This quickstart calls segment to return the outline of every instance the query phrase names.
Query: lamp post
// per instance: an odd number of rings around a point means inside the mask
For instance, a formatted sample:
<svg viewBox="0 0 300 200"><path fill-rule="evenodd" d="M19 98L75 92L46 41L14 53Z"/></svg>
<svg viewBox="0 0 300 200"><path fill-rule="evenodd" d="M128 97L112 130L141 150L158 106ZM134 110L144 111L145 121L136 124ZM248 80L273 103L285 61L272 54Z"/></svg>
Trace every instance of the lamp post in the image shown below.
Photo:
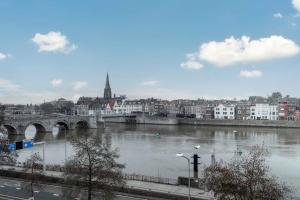
<svg viewBox="0 0 300 200"><path fill-rule="evenodd" d="M179 153L175 155L178 157L181 157L186 159L188 162L188 172L189 176L188 181L188 200L192 199L191 198L190 191L190 159L182 154L183 153Z"/></svg>

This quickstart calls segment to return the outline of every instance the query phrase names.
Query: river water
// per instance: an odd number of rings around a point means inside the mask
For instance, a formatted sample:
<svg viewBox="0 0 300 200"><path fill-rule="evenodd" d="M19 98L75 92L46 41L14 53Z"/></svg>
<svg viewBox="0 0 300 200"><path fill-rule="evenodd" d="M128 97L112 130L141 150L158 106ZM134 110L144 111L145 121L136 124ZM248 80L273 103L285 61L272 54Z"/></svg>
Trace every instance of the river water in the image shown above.
<svg viewBox="0 0 300 200"><path fill-rule="evenodd" d="M175 178L188 175L187 161L179 157L175 157L176 153L183 153L188 156L198 152L200 156L200 169L211 163L211 150L215 149L216 160L228 161L237 155L234 153L239 147L243 152L255 145L264 145L269 150L270 154L267 160L273 174L294 187L296 191L300 191L300 129L276 129L264 128L210 127L188 126L145 125L108 124L105 129L89 130L90 131L96 131L104 137L106 142L115 148L119 148L120 155L119 162L126 164L125 172L170 178ZM35 141L46 141L46 162L50 164L63 164L65 159L64 155L65 147L64 132L58 134L56 129L51 133L41 134L35 136ZM42 146L38 146L31 149L23 150L19 153L21 162L33 152L42 152ZM70 157L73 152L70 144L67 140L67 153ZM201 146L198 151L193 148L196 144ZM35 131L33 126L26 131ZM70 130L65 134L71 135Z"/></svg>

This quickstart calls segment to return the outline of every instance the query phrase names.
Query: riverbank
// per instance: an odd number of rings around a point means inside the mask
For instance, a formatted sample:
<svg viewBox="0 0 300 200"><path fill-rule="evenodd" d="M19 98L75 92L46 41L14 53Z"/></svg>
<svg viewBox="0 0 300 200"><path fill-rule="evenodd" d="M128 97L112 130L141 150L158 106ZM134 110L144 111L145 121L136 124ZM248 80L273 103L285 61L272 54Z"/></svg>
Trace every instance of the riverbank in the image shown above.
<svg viewBox="0 0 300 200"><path fill-rule="evenodd" d="M129 180L127 180L125 187L109 186L113 191L125 193L132 194L147 196L151 197L171 199L176 200L180 200L186 198L188 192L188 188L184 186L154 183L148 182ZM22 167L18 167L4 166L0 166L0 176L4 177L8 177L22 179L27 180L29 177ZM39 176L39 181L47 183L57 184L61 184L61 185L65 184L63 176L63 172L47 171ZM191 194L192 200L208 200L213 198L209 194L199 189L191 188ZM78 186L82 185L79 180L73 183ZM97 189L103 189L103 187L97 186Z"/></svg>
<svg viewBox="0 0 300 200"><path fill-rule="evenodd" d="M139 116L128 118L124 116L120 116L116 117L106 117L102 119L107 123L121 123L138 124L142 124L165 125L183 125L206 126L219 126L242 127L256 127L277 128L300 128L300 122L296 121L276 120L226 120L214 119L208 120L188 118L179 118L157 117L143 117Z"/></svg>
<svg viewBox="0 0 300 200"><path fill-rule="evenodd" d="M221 120L215 119L211 120L191 119L179 119L179 121L178 125L182 124L183 125L187 125L208 126L228 126L235 127L233 126L242 127L258 127L277 128L300 128L300 122L295 121L275 120L277 121L267 120Z"/></svg>

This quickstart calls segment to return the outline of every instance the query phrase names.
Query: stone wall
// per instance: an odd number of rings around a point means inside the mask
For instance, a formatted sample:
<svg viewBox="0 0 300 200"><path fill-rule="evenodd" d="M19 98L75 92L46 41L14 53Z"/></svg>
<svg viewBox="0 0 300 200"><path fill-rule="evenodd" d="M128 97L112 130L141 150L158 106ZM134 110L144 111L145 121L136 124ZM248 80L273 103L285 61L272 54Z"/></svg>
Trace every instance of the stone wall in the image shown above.
<svg viewBox="0 0 300 200"><path fill-rule="evenodd" d="M254 127L261 127L280 128L300 128L300 122L294 121L284 121L278 120L274 121L270 120L216 120L218 119L210 120L188 119L179 119L179 124L190 125L197 125L202 126L200 125L211 126L235 126Z"/></svg>

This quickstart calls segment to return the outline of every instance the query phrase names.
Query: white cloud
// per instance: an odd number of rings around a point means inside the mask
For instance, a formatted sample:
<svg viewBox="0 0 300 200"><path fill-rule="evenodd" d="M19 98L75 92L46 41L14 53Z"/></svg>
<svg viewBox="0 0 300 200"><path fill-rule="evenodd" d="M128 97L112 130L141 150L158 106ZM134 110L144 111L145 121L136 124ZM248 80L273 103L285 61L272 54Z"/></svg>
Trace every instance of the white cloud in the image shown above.
<svg viewBox="0 0 300 200"><path fill-rule="evenodd" d="M52 31L46 34L36 33L34 37L33 36L32 41L38 45L39 49L38 51L41 52L57 52L68 53L76 49L77 48L76 45L72 44L68 41L67 37L59 32L52 32Z"/></svg>
<svg viewBox="0 0 300 200"><path fill-rule="evenodd" d="M16 84L9 80L4 79L0 79L0 91L9 92L15 92L19 90L20 88L20 86Z"/></svg>
<svg viewBox="0 0 300 200"><path fill-rule="evenodd" d="M225 67L230 65L241 64L256 62L274 59L284 58L293 56L299 53L299 46L294 42L281 36L272 35L272 36L266 38L262 38L257 40L251 40L250 37L242 36L241 39L232 37L228 38L221 42L211 41L207 43L203 43L200 47L197 53L198 59L220 67Z"/></svg>
<svg viewBox="0 0 300 200"><path fill-rule="evenodd" d="M240 77L249 78L257 78L262 76L262 72L258 70L253 70L251 71L245 70L241 71L240 72Z"/></svg>
<svg viewBox="0 0 300 200"><path fill-rule="evenodd" d="M54 79L50 82L53 87L57 87L61 85L63 81L64 80L58 79Z"/></svg>
<svg viewBox="0 0 300 200"><path fill-rule="evenodd" d="M278 13L273 14L273 17L276 18L283 18L283 15L282 14L278 12Z"/></svg>
<svg viewBox="0 0 300 200"><path fill-rule="evenodd" d="M73 91L77 92L78 91L82 90L83 88L87 87L88 83L89 82L83 81L75 81L77 82L73 82Z"/></svg>
<svg viewBox="0 0 300 200"><path fill-rule="evenodd" d="M296 28L297 27L297 23L293 22L291 22L290 25L294 28Z"/></svg>
<svg viewBox="0 0 300 200"><path fill-rule="evenodd" d="M180 64L182 65L179 65L184 69L195 70L199 70L204 67L203 66L200 62L199 64L199 61L197 59L197 55L193 54L187 54L186 59L187 57L187 61Z"/></svg>
<svg viewBox="0 0 300 200"><path fill-rule="evenodd" d="M4 60L10 57L10 55L9 54L1 53L0 51L0 60Z"/></svg>
<svg viewBox="0 0 300 200"><path fill-rule="evenodd" d="M299 12L300 12L300 0L292 0L292 3L295 9Z"/></svg>
<svg viewBox="0 0 300 200"><path fill-rule="evenodd" d="M140 84L142 86L156 86L159 82L155 80L150 80L152 81L145 81Z"/></svg>

